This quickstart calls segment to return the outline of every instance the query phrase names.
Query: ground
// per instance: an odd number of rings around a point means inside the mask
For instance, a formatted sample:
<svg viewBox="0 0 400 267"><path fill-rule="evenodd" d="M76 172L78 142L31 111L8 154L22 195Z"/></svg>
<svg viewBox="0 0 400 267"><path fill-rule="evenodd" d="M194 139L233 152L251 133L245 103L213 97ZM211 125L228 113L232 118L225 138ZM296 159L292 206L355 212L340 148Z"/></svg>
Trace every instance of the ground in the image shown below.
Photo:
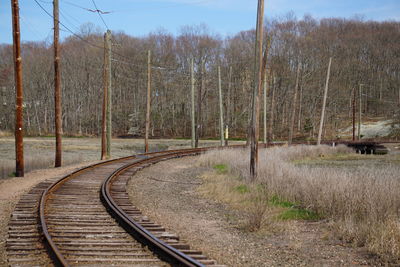
<svg viewBox="0 0 400 267"><path fill-rule="evenodd" d="M206 254L222 263L232 266L309 266L315 265L322 266L351 265L355 266L376 264L365 251L347 246L331 236L327 222L323 221L315 222L293 221L284 223L279 231L272 229L255 233L243 230L239 222L242 215L226 206L201 196L197 189L203 181L201 177L213 170L197 166L195 157L189 157L159 163L143 170L136 175L130 184L132 200L150 217L190 242L196 248L203 250ZM82 162L67 167L27 172L24 178L12 178L0 179L0 266L5 265L5 241L7 234L7 226L10 215L19 198L32 187L41 181L54 177L61 177L98 159L100 152L99 145L101 140L92 138L64 138L65 158L72 158L71 162ZM53 157L54 138L25 138L25 156L48 159ZM119 157L134 154L143 149L143 140L117 139L113 141L113 157ZM0 165L9 162L13 164L14 150L13 138L0 138ZM153 150L169 148L173 149L184 148L190 146L190 140L151 140ZM203 142L203 145L213 145L219 141Z"/></svg>
<svg viewBox="0 0 400 267"><path fill-rule="evenodd" d="M365 250L351 247L334 238L330 233L329 224L325 221L312 222L298 221L282 222L279 231L268 229L257 232L249 232L243 229L240 224L241 214L225 205L205 198L199 193L198 188L203 181L201 177L213 170L197 166L195 157L188 157L159 163L141 171L132 178L129 184L129 188L131 200L146 214L156 222L160 223L170 231L177 233L195 247L220 263L232 266L362 266L378 264L368 254Z"/></svg>
<svg viewBox="0 0 400 267"><path fill-rule="evenodd" d="M54 155L54 138L24 138L25 165L25 177L21 178L11 177L15 167L14 137L2 137L0 136L0 238L0 266L6 265L5 250L5 241L7 237L8 223L11 214L20 197L34 186L40 182L55 177L62 177L76 169L96 162L100 156L100 139L96 138L63 138L63 160L65 167L55 169L51 168ZM144 143L143 139L112 139L112 158L121 157L143 152ZM169 149L175 149L186 148L190 146L190 140L150 140L150 151ZM201 141L201 146L211 146L216 144L220 141ZM30 170L38 168L42 170Z"/></svg>
<svg viewBox="0 0 400 267"><path fill-rule="evenodd" d="M393 120L378 120L380 121L375 121L363 122L361 125L361 132L362 138L366 139L386 137L390 135L391 132L395 129L396 129L400 128L400 125L395 125ZM352 136L352 126L349 126L349 127L340 131L340 135L344 137L348 137ZM357 124L356 127L356 135L358 134L357 131Z"/></svg>

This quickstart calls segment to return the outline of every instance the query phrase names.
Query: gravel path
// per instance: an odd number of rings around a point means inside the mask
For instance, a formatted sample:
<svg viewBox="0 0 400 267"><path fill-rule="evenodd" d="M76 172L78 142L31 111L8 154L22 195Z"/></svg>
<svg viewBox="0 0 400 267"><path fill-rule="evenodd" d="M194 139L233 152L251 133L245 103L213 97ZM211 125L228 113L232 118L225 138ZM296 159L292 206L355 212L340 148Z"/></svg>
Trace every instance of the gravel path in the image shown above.
<svg viewBox="0 0 400 267"><path fill-rule="evenodd" d="M204 198L198 193L197 188L202 182L201 175L212 170L196 166L196 157L187 157L182 159L178 159L162 162L138 172L130 181L128 189L132 202L154 221L160 223L170 231L176 233L182 238L188 241L194 248L202 250L207 255L215 259L221 264L232 266L360 266L377 265L364 250L349 247L334 239L329 231L329 227L326 222L304 222L298 221L282 222L280 226L283 230L271 234L271 231L254 233L243 231L238 224L240 213L224 205Z"/></svg>

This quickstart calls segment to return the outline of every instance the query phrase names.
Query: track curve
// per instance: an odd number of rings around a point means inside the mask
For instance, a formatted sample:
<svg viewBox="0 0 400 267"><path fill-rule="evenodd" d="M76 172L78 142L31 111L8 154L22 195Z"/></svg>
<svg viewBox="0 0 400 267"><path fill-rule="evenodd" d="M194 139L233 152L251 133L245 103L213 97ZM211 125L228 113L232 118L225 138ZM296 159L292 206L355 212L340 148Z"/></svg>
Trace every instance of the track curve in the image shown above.
<svg viewBox="0 0 400 267"><path fill-rule="evenodd" d="M114 170L137 160L136 157L109 162L79 171L51 185L42 195L40 206L40 218L42 230L48 245L48 250L55 264L59 266L77 266L82 265L105 266L116 265L120 266L137 265L165 266L166 264L162 262L122 229L108 213L99 199L99 192L101 184L106 177L111 174Z"/></svg>
<svg viewBox="0 0 400 267"><path fill-rule="evenodd" d="M169 264L173 266L201 266L210 265L217 266L215 261L209 259L200 252L190 249L189 245L182 243L176 235L166 233L163 227L151 222L137 209L127 202L127 196L123 195L124 187L121 187L121 179L125 181L137 170L154 163L171 158L198 154L211 148L199 148L197 149L190 149L143 154L100 163L79 170L54 183L43 192L39 206L41 227L50 256L55 264L60 266L99 265L115 265L119 266L138 265L165 266Z"/></svg>
<svg viewBox="0 0 400 267"><path fill-rule="evenodd" d="M177 235L169 233L161 226L148 220L147 217L136 214L137 209L129 202L129 198L126 189L126 184L131 176L137 171L145 166L169 159L179 157L199 154L204 150L193 149L182 152L174 152L143 159L136 163L128 166L123 167L116 171L103 183L101 192L103 201L109 210L120 222L128 232L132 233L135 237L143 242L170 264L176 266L200 266L211 265L215 266L216 262L203 255L201 251L191 250L189 245L181 241Z"/></svg>

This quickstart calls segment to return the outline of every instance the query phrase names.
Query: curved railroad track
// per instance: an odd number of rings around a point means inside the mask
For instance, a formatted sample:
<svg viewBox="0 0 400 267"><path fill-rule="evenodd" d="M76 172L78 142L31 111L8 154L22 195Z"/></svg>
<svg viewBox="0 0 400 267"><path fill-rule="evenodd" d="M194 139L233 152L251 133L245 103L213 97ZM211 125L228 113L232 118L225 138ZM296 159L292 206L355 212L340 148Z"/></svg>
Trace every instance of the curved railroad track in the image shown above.
<svg viewBox="0 0 400 267"><path fill-rule="evenodd" d="M8 262L10 266L80 266L84 265L97 266L130 266L134 265L147 266L204 266L208 265L217 266L215 261L208 258L199 251L193 250L175 234L166 232L162 226L152 222L131 204L125 189L127 181L134 173L143 168L160 161L183 156L195 155L209 149L199 148L151 153L112 160L89 166L74 172L60 179L55 178L39 184L21 199L13 213L9 225L9 236L6 243Z"/></svg>
<svg viewBox="0 0 400 267"><path fill-rule="evenodd" d="M37 185L21 198L11 216L6 247L8 262L9 266L77 266L81 265L100 266L126 266L139 265L164 266L168 265L177 266L201 266L210 265L217 266L215 261L206 257L202 252L191 249L189 245L183 241L175 234L166 232L162 226L152 222L135 207L130 203L126 189L127 180L140 169L160 161L183 156L195 155L212 148L198 148L142 154L103 162L83 168L64 177L51 179Z"/></svg>

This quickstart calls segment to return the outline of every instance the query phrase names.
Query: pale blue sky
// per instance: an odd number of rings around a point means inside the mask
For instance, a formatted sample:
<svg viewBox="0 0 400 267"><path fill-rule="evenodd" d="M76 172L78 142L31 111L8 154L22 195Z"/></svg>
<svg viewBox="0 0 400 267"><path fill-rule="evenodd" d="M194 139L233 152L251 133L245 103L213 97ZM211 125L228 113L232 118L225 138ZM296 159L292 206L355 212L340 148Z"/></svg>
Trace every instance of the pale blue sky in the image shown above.
<svg viewBox="0 0 400 267"><path fill-rule="evenodd" d="M254 28L256 12L257 0L94 0L99 9L111 13L102 15L105 21L111 31L122 31L133 36L143 36L162 27L174 34L179 32L180 26L204 23L214 32L223 36ZM362 15L365 20L393 20L400 21L400 0L265 0L266 5L265 14L267 18L281 16L291 11L300 19L305 13L317 18L330 17L341 17L350 18L356 15ZM39 41L46 40L51 41L52 35L52 19L41 10L34 0L20 0L21 30L21 41ZM104 31L105 27L97 14L82 8L95 9L92 0L60 0L61 22L76 33L80 25L89 22L94 24ZM0 0L0 43L12 43L11 26L11 0ZM52 13L52 0L37 0L45 9ZM62 36L68 36L68 32L62 32Z"/></svg>

